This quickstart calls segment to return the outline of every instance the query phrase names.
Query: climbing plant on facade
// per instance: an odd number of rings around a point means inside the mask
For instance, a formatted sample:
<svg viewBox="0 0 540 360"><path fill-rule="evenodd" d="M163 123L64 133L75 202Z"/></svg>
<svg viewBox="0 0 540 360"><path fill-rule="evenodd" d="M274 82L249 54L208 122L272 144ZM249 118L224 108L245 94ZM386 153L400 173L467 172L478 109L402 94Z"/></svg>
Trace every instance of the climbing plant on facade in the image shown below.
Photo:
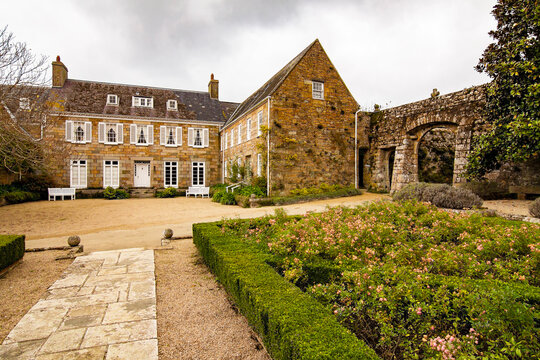
<svg viewBox="0 0 540 360"><path fill-rule="evenodd" d="M474 139L467 170L470 177L478 178L508 162L521 163L540 157L540 32L540 0L499 0L492 12L497 22L497 28L489 33L495 41L486 48L475 70L488 74L493 79L487 88L486 118L493 127L489 132Z"/></svg>

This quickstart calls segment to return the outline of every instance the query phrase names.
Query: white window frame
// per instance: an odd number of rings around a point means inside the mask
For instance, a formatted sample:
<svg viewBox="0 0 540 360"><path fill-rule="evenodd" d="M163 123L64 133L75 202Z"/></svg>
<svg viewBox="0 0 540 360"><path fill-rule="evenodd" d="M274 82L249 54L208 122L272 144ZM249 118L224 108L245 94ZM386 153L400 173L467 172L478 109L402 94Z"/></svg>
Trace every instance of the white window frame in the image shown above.
<svg viewBox="0 0 540 360"><path fill-rule="evenodd" d="M324 83L320 81L312 81L312 95L313 99L324 100ZM319 87L320 85L320 89Z"/></svg>
<svg viewBox="0 0 540 360"><path fill-rule="evenodd" d="M167 100L167 110L171 110L174 111L178 109L177 102L177 100L169 99L171 100Z"/></svg>
<svg viewBox="0 0 540 360"><path fill-rule="evenodd" d="M132 106L134 107L153 108L153 97L133 96L132 99Z"/></svg>
<svg viewBox="0 0 540 360"><path fill-rule="evenodd" d="M98 142L107 145L114 145L123 144L123 123L98 123ZM116 135L116 141L113 142L109 140L108 134L111 129L115 129Z"/></svg>
<svg viewBox="0 0 540 360"><path fill-rule="evenodd" d="M248 118L246 124L246 140L250 140L251 138L251 118Z"/></svg>
<svg viewBox="0 0 540 360"><path fill-rule="evenodd" d="M224 149L227 150L228 148L228 132L224 132Z"/></svg>
<svg viewBox="0 0 540 360"><path fill-rule="evenodd" d="M163 125L164 126L160 126L160 145L167 147L177 147L182 146L182 127L171 126L167 126ZM172 130L174 143L172 144L169 143L171 132Z"/></svg>
<svg viewBox="0 0 540 360"><path fill-rule="evenodd" d="M227 178L228 174L227 168L228 170L228 165L227 167L228 162L225 160L223 164L223 168L224 178Z"/></svg>
<svg viewBox="0 0 540 360"><path fill-rule="evenodd" d="M19 108L22 110L30 110L31 107L30 100L31 99L27 98L24 97L19 99Z"/></svg>
<svg viewBox="0 0 540 360"><path fill-rule="evenodd" d="M262 128L261 130L263 119L263 113L261 110L257 115L257 135L258 137L262 135Z"/></svg>
<svg viewBox="0 0 540 360"><path fill-rule="evenodd" d="M146 146L153 145L154 138L153 125L130 124L130 143L139 146ZM140 132L141 128L143 130L143 134L145 138L146 143L139 142Z"/></svg>
<svg viewBox="0 0 540 360"><path fill-rule="evenodd" d="M92 123L88 121L78 121L66 120L65 125L65 138L67 142L75 143L80 144L91 143L92 135ZM76 130L78 126L82 126L83 135L81 140L77 140Z"/></svg>
<svg viewBox="0 0 540 360"><path fill-rule="evenodd" d="M257 176L260 177L262 173L262 154L257 154Z"/></svg>
<svg viewBox="0 0 540 360"><path fill-rule="evenodd" d="M205 162L197 161L195 161L191 163L191 182L192 186L199 186L204 187L205 185ZM196 166L198 171L201 166L202 168L202 181L200 181L199 176L200 171L194 172ZM195 183L195 178L197 178L197 180Z"/></svg>
<svg viewBox="0 0 540 360"><path fill-rule="evenodd" d="M171 187L178 188L178 161L164 161L163 175L164 179L164 187L166 188ZM167 169L169 169L169 179L167 176ZM176 176L174 177L172 176L173 172L174 171ZM175 178L175 182L171 181Z"/></svg>
<svg viewBox="0 0 540 360"><path fill-rule="evenodd" d="M118 106L119 104L119 99L117 95L113 94L107 94L107 105Z"/></svg>
<svg viewBox="0 0 540 360"><path fill-rule="evenodd" d="M118 188L120 181L120 160L103 160L103 189L110 186L114 188ZM110 179L107 179L107 168L110 168Z"/></svg>
<svg viewBox="0 0 540 360"><path fill-rule="evenodd" d="M235 144L235 133L234 129L231 129L231 149Z"/></svg>
<svg viewBox="0 0 540 360"><path fill-rule="evenodd" d="M83 189L87 187L87 183L88 161L86 160L70 160L70 188ZM75 177L78 181L73 181Z"/></svg>
<svg viewBox="0 0 540 360"><path fill-rule="evenodd" d="M200 148L205 148L209 146L209 129L207 128L188 128L188 145L189 147ZM199 144L195 145L195 140L197 136L200 136L201 140L201 144Z"/></svg>
<svg viewBox="0 0 540 360"><path fill-rule="evenodd" d="M242 142L242 127L240 123L238 126L237 132L238 130L238 144L239 146Z"/></svg>

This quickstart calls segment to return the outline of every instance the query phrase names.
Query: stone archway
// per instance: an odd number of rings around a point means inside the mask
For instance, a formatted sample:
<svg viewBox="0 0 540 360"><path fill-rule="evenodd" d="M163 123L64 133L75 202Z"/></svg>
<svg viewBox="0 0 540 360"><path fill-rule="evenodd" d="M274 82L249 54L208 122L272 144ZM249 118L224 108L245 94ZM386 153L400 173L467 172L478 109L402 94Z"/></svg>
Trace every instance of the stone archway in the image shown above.
<svg viewBox="0 0 540 360"><path fill-rule="evenodd" d="M391 193L399 190L407 184L419 181L418 158L418 151L419 143L426 134L435 129L444 129L444 131L449 131L455 134L454 159L452 180L452 184L456 184L465 182L464 174L467 157L470 147L470 141L471 131L469 127L460 125L456 118L455 121L418 121L410 123L400 145L396 147L396 152L394 164L394 172L391 185Z"/></svg>

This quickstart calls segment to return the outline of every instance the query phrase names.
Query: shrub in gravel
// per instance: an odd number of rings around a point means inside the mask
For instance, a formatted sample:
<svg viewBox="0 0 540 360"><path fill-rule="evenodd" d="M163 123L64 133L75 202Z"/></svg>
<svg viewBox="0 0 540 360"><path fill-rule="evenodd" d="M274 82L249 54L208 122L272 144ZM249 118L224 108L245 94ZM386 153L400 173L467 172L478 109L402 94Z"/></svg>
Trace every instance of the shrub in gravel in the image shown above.
<svg viewBox="0 0 540 360"><path fill-rule="evenodd" d="M529 212L531 216L538 218L540 218L540 197L536 199L535 199L531 205L529 207Z"/></svg>
<svg viewBox="0 0 540 360"><path fill-rule="evenodd" d="M426 183L421 182L419 183L411 183L407 185L403 188L393 194L393 200L397 201L404 200L416 200L420 201L422 198L424 190L430 185Z"/></svg>
<svg viewBox="0 0 540 360"><path fill-rule="evenodd" d="M236 201L235 196L233 193L229 192L223 192L221 197L220 199L220 203L223 205L236 205Z"/></svg>
<svg viewBox="0 0 540 360"><path fill-rule="evenodd" d="M177 196L178 196L178 192L175 188L171 187L169 187L162 191L157 191L155 196L158 198L173 198Z"/></svg>
<svg viewBox="0 0 540 360"><path fill-rule="evenodd" d="M125 190L121 189L115 189L109 186L105 189L103 194L105 199L111 200L116 199L125 199L129 198L129 194Z"/></svg>
<svg viewBox="0 0 540 360"><path fill-rule="evenodd" d="M438 207L456 209L464 209L482 206L482 199L470 190L465 188L459 188L450 186L446 184L436 184L414 183L406 186L401 190L395 193L393 197L394 201L407 200L413 200L428 202Z"/></svg>

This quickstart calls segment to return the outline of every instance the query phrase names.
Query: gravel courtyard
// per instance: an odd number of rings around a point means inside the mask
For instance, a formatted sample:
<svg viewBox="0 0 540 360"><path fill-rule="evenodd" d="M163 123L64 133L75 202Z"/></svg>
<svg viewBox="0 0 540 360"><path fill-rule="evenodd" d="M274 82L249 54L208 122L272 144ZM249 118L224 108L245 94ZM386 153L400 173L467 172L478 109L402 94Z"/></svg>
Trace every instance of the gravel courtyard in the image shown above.
<svg viewBox="0 0 540 360"><path fill-rule="evenodd" d="M122 249L133 247L144 247L153 248L159 246L161 237L165 228L173 229L175 236L190 236L192 223L215 221L225 218L239 217L244 218L260 216L273 213L276 207L268 207L252 209L246 209L235 206L226 206L215 203L208 199L178 197L162 199L138 199L116 200L91 199L56 201L41 201L0 207L0 234L26 234L26 248L57 246L64 246L69 235L80 235L85 252ZM282 207L290 214L299 214L308 211L322 211L327 206L347 205L351 206L389 197L385 195L367 193L357 196L290 205Z"/></svg>

